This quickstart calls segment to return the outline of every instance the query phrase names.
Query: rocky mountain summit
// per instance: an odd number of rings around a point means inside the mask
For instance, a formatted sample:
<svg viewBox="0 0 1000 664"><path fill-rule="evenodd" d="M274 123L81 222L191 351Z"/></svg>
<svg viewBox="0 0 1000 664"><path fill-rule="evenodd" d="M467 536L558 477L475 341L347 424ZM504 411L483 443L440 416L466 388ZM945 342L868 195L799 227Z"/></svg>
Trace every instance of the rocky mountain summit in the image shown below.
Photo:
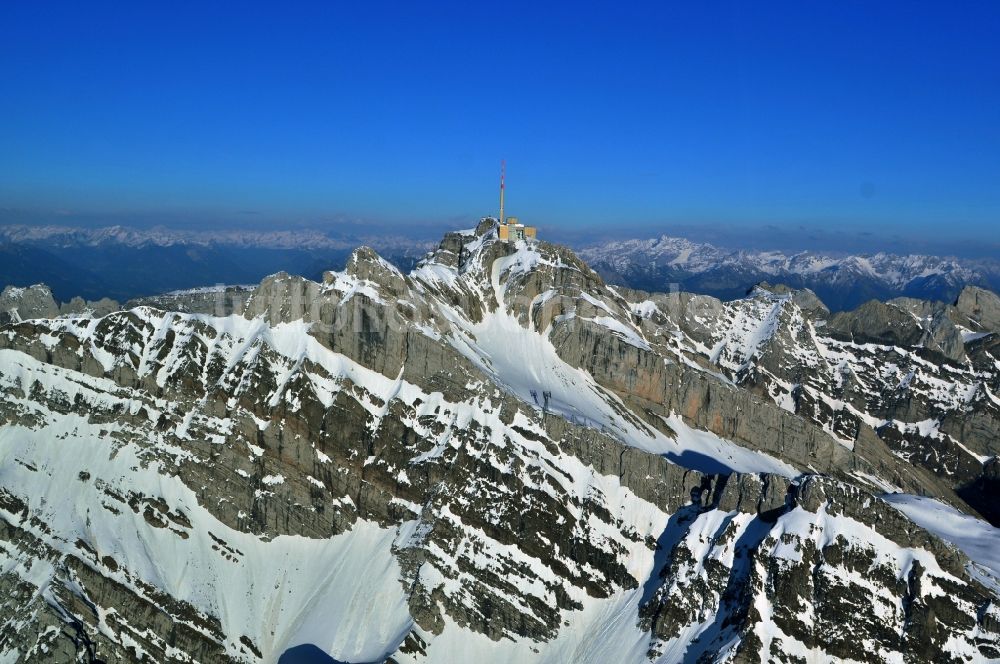
<svg viewBox="0 0 1000 664"><path fill-rule="evenodd" d="M0 662L271 662L307 644L339 662L616 662L991 661L1000 659L1000 566L995 529L983 522L997 478L997 297L988 291L965 291L953 306L900 299L833 316L811 292L764 285L741 301L613 288L567 248L540 242L500 243L492 219L475 229L451 234L407 275L365 247L320 282L278 273L247 293L233 294L218 314L148 302L117 311L76 313L48 307L41 294L7 293L22 304L0 326Z"/></svg>
<svg viewBox="0 0 1000 664"><path fill-rule="evenodd" d="M43 284L38 284L22 288L7 286L0 294L0 325L35 318L51 318L69 315L84 315L101 316L120 309L118 302L106 298L95 301L86 301L81 298L75 298L61 304L57 303L49 287Z"/></svg>

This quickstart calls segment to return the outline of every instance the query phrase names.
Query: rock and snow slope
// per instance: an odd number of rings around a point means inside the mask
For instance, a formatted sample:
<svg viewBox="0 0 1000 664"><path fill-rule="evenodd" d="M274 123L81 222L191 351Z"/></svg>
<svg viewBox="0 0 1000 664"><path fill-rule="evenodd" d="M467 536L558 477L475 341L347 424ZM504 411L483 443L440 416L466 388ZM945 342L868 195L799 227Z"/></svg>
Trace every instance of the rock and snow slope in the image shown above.
<svg viewBox="0 0 1000 664"><path fill-rule="evenodd" d="M996 589L967 557L870 492L871 484L924 492L962 508L951 485L901 459L875 435L851 440L738 385L722 351L710 362L667 345L649 322L658 306L609 287L571 252L546 244L502 245L487 222L475 231L452 234L412 273L404 275L369 250L356 251L344 273L329 273L322 284L278 274L253 292L243 314L220 317L137 308L104 316L10 321L0 332L0 661L272 662L295 645L313 644L339 661L445 662L916 661L983 661L1000 657L1000 614ZM769 324L732 347L743 355L766 342Z"/></svg>
<svg viewBox="0 0 1000 664"><path fill-rule="evenodd" d="M719 373L736 384L772 399L775 404L818 424L848 448L876 437L897 456L931 472L992 519L999 519L996 458L1000 448L1000 329L994 316L1000 311L1000 298L986 290L967 288L954 306L902 298L884 303L873 301L853 311L832 315L811 292L766 286L745 298L729 302L687 294L652 295L636 307L641 329L658 350ZM632 299L641 300L648 296L635 292ZM877 484L886 490L899 487Z"/></svg>

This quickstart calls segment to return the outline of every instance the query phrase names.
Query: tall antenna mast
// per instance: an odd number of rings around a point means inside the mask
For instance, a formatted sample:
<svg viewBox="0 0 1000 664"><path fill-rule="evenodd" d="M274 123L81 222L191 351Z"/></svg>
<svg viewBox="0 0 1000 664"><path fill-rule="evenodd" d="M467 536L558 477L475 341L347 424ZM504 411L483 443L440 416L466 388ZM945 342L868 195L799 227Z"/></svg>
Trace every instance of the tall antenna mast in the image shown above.
<svg viewBox="0 0 1000 664"><path fill-rule="evenodd" d="M504 181L505 163L503 159L501 162L500 194L500 216L499 221L501 226L505 223L504 210Z"/></svg>

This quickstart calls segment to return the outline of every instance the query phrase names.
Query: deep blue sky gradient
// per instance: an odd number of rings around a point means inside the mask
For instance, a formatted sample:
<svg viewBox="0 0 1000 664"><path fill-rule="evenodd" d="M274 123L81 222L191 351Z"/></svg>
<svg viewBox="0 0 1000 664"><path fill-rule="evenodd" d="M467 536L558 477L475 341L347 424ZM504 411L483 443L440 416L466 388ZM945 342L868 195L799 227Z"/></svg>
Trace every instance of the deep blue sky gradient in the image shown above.
<svg viewBox="0 0 1000 664"><path fill-rule="evenodd" d="M601 225L667 231L678 228L794 229L998 242L1000 219L1000 3L994 2L690 2L641 5L513 3L111 3L4 2L0 7L0 204L6 219L156 221L204 225L331 223L343 220L455 225L494 212L499 159L508 162L508 211L545 228Z"/></svg>

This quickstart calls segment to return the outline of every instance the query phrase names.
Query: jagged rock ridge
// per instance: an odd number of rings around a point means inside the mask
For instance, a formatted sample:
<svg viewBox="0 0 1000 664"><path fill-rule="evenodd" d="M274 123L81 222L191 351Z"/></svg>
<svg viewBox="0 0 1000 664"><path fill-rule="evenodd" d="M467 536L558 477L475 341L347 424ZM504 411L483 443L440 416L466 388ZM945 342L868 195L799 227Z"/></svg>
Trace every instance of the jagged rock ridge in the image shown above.
<svg viewBox="0 0 1000 664"><path fill-rule="evenodd" d="M789 412L768 393L737 386L723 362L665 342L658 300L611 288L570 251L550 244L500 244L487 220L477 230L447 235L438 250L406 276L365 248L321 283L281 274L264 280L237 314L219 317L140 307L112 314L12 321L0 329L0 582L0 651L14 661L130 660L271 662L290 647L310 642L339 660L356 662L531 661L738 661L816 659L976 661L1000 657L996 573L919 527L876 494L882 485L928 494L971 512L950 483L900 457L891 444L861 426L853 439L815 419Z"/></svg>

